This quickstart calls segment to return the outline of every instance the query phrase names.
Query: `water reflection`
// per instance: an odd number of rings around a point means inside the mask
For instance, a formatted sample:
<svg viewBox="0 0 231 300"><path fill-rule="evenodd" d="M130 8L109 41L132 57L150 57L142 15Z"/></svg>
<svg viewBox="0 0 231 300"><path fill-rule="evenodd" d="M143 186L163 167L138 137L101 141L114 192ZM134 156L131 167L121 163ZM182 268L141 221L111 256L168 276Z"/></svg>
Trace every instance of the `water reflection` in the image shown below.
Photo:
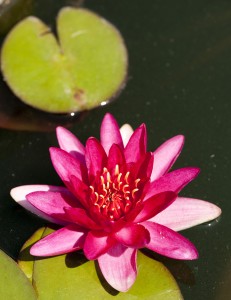
<svg viewBox="0 0 231 300"><path fill-rule="evenodd" d="M32 108L23 103L15 96L12 93L4 82L2 77L0 77L0 127L2 128L14 130L39 131L51 131L55 129L58 125L69 126L74 122L76 122L83 118L86 114L86 112L79 113L61 114L51 114L40 111Z"/></svg>
<svg viewBox="0 0 231 300"><path fill-rule="evenodd" d="M0 0L0 35L5 35L18 21L27 16L31 14L32 10L32 5L33 1L31 0Z"/></svg>

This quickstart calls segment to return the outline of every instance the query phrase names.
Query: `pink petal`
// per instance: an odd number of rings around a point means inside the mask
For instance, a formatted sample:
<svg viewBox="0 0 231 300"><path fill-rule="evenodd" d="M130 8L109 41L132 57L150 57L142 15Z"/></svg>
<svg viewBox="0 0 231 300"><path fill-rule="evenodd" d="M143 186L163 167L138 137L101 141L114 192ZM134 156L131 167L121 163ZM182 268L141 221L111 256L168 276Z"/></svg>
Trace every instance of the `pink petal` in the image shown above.
<svg viewBox="0 0 231 300"><path fill-rule="evenodd" d="M100 229L100 225L99 227L89 216L84 209L80 208L75 208L65 207L64 210L65 211L67 216L70 221L71 222L75 223L83 227L90 229Z"/></svg>
<svg viewBox="0 0 231 300"><path fill-rule="evenodd" d="M155 180L167 172L171 167L174 163L178 157L183 147L184 143L184 136L182 135L178 135L168 140L155 150L154 153L155 164L154 165L151 177L151 181Z"/></svg>
<svg viewBox="0 0 231 300"><path fill-rule="evenodd" d="M120 229L119 231L115 233L115 237L117 241L124 245L128 247L135 248L144 248L146 245L150 240L150 235L147 229L145 229L142 225L138 224L129 224Z"/></svg>
<svg viewBox="0 0 231 300"><path fill-rule="evenodd" d="M88 139L86 143L86 154L85 159L86 157L86 162L89 172L90 175L94 177L98 174L97 173L102 171L104 166L106 166L107 158L106 154L103 147L102 146L97 139L96 139L92 137Z"/></svg>
<svg viewBox="0 0 231 300"><path fill-rule="evenodd" d="M130 125L128 124L124 124L120 129L120 131L123 142L124 147L126 146L128 142L134 131Z"/></svg>
<svg viewBox="0 0 231 300"><path fill-rule="evenodd" d="M196 199L178 197L172 204L163 211L154 217L149 221L152 221L161 224L172 229L173 230L178 231L186 229L200 224L206 222L210 221L218 217L221 213L221 209L215 205L211 203L204 201Z"/></svg>
<svg viewBox="0 0 231 300"><path fill-rule="evenodd" d="M91 231L87 234L83 249L85 255L89 260L93 260L97 259L100 255L105 254L108 250L110 248L115 244L115 240L103 232L103 233L99 231Z"/></svg>
<svg viewBox="0 0 231 300"><path fill-rule="evenodd" d="M116 244L115 246L111 248L108 252L102 255L98 258L99 266L103 275L109 284L118 291L125 292L132 286L136 278L137 274L136 260L137 256L137 249L128 248L120 244Z"/></svg>
<svg viewBox="0 0 231 300"><path fill-rule="evenodd" d="M197 250L193 244L188 240L184 237L178 233L162 225L155 223L147 221L142 223L150 233L151 239L149 243L146 247L162 255L172 258L176 259L189 260L198 259L198 254Z"/></svg>
<svg viewBox="0 0 231 300"><path fill-rule="evenodd" d="M151 197L156 194L166 191L172 191L176 193L178 193L191 181L199 174L199 168L190 167L186 167L186 168L177 169L177 170L171 172L164 175L158 179L150 183L145 186L144 194L146 194L144 200L145 200Z"/></svg>
<svg viewBox="0 0 231 300"><path fill-rule="evenodd" d="M111 114L107 113L104 118L101 125L100 134L100 139L101 143L104 148L106 153L108 154L109 150L113 143L114 144L118 144L121 148L123 147L123 143L119 128L119 127L115 119Z"/></svg>
<svg viewBox="0 0 231 300"><path fill-rule="evenodd" d="M53 147L51 147L50 150L50 154L53 165L56 171L64 183L67 185L69 184L71 175L72 176L74 176L84 181L86 176L86 171L83 164L81 162L65 151L61 149Z"/></svg>
<svg viewBox="0 0 231 300"><path fill-rule="evenodd" d="M127 144L124 150L124 152L127 164L128 163L135 162L139 161L146 152L147 136L146 132L146 128L144 124L143 124L135 130Z"/></svg>
<svg viewBox="0 0 231 300"><path fill-rule="evenodd" d="M60 229L50 234L39 241L31 247L30 252L32 255L37 256L53 256L67 253L75 251L81 249L83 246L84 241L86 232L76 225L68 225L68 226Z"/></svg>
<svg viewBox="0 0 231 300"><path fill-rule="evenodd" d="M68 190L64 187L59 187L48 185L23 185L25 186L20 186L12 189L10 192L12 198L22 206L26 209L44 219L54 223L63 224L61 221L51 217L46 214L42 212L36 208L26 200L26 195L33 192L37 191L41 191L62 192L67 192Z"/></svg>
<svg viewBox="0 0 231 300"><path fill-rule="evenodd" d="M81 160L83 160L83 158L85 154L85 148L83 145L75 135L74 135L68 130L63 127L60 126L56 128L56 133L58 141L60 148L71 154L73 156Z"/></svg>
<svg viewBox="0 0 231 300"><path fill-rule="evenodd" d="M55 219L68 221L68 220L65 215L64 207L70 207L75 206L75 207L79 206L79 204L77 200L73 197L71 193L67 191L63 192L37 191L38 192L33 192L27 195L26 198L31 204L42 212L51 217Z"/></svg>
<svg viewBox="0 0 231 300"><path fill-rule="evenodd" d="M134 221L135 222L137 223L142 222L151 218L156 215L167 207L176 199L177 195L173 192L162 192L162 193L155 195L152 197L143 202L143 208L139 214L136 217Z"/></svg>

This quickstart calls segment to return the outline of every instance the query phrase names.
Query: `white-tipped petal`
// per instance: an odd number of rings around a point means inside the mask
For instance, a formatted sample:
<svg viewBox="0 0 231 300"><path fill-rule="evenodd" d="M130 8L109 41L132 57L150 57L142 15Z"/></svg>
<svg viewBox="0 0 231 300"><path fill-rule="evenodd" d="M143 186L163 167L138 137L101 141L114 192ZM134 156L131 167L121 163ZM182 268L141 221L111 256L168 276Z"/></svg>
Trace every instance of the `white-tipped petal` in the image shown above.
<svg viewBox="0 0 231 300"><path fill-rule="evenodd" d="M25 186L21 186L13 188L10 192L11 197L19 204L23 207L29 211L46 220L55 223L60 224L60 222L56 219L50 217L36 208L26 200L26 195L33 192L40 191L51 191L56 192L54 191L60 192L65 191L67 190L63 187L59 187L48 185L23 185Z"/></svg>

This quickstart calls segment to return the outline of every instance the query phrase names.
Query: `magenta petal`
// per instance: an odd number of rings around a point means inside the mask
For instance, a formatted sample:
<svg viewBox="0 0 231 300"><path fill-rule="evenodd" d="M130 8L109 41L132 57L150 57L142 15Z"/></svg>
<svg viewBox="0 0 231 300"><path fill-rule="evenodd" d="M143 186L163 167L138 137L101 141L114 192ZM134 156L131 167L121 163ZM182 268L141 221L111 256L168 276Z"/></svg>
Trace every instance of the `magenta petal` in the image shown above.
<svg viewBox="0 0 231 300"><path fill-rule="evenodd" d="M75 251L82 248L83 246L84 241L86 232L82 229L76 225L68 225L68 226L60 229L50 234L39 241L31 247L30 252L32 255L37 256L53 256L67 253Z"/></svg>
<svg viewBox="0 0 231 300"><path fill-rule="evenodd" d="M68 192L68 191L65 187L61 187L46 185L23 185L25 186L20 186L12 189L10 193L12 198L18 203L25 208L31 212L48 221L51 222L59 224L64 224L59 219L53 218L42 212L31 204L26 200L26 195L33 192L40 191L62 192Z"/></svg>
<svg viewBox="0 0 231 300"><path fill-rule="evenodd" d="M68 221L65 216L64 213L65 215L64 207L67 207L78 206L79 202L75 199L73 197L68 191L62 192L52 192L36 191L38 192L33 192L27 195L26 198L32 205L44 213L51 217L59 219Z"/></svg>
<svg viewBox="0 0 231 300"><path fill-rule="evenodd" d="M99 266L103 275L108 283L114 288L119 291L125 292L132 286L135 281L137 274L136 260L137 256L137 249L128 248L120 244L116 244L115 246L111 248L108 252L102 255L98 258Z"/></svg>
<svg viewBox="0 0 231 300"><path fill-rule="evenodd" d="M100 139L101 143L104 148L105 151L108 155L109 150L113 144L116 144L123 148L123 143L119 128L119 127L115 119L111 114L107 113L104 118L101 125L100 134Z"/></svg>
<svg viewBox="0 0 231 300"><path fill-rule="evenodd" d="M68 130L60 126L56 128L56 133L58 141L60 148L71 154L73 156L78 159L83 160L85 153L85 148L82 143L78 140L79 139Z"/></svg>
<svg viewBox="0 0 231 300"><path fill-rule="evenodd" d="M146 130L146 126L143 124L135 130L127 144L124 151L125 156L127 164L128 163L135 162L139 161L146 152L147 137Z"/></svg>
<svg viewBox="0 0 231 300"><path fill-rule="evenodd" d="M85 256L90 260L94 260L98 258L101 255L107 252L109 248L110 248L115 244L115 240L106 234L99 231L91 231L87 234L83 249Z"/></svg>
<svg viewBox="0 0 231 300"><path fill-rule="evenodd" d="M178 197L172 204L163 211L154 217L150 221L158 223L177 231L183 230L200 224L206 222L210 221L218 217L221 213L221 209L215 205L211 203L201 200L188 198Z"/></svg>
<svg viewBox="0 0 231 300"><path fill-rule="evenodd" d="M139 178L149 179L153 168L154 158L154 157L153 153L149 152L147 152L144 157L144 159L141 165L140 166L137 176Z"/></svg>
<svg viewBox="0 0 231 300"><path fill-rule="evenodd" d="M184 136L180 135L178 135L168 140L160 146L154 151L154 156L155 162L152 173L151 177L151 181L155 180L167 172L171 167L174 163L178 157L183 147L184 143Z"/></svg>
<svg viewBox="0 0 231 300"><path fill-rule="evenodd" d="M115 144L113 144L109 151L108 157L108 161L107 165L108 171L109 169L112 173L116 166L117 164L120 168L120 173L122 170L121 166L123 167L125 164L125 158L123 152L119 146Z"/></svg>
<svg viewBox="0 0 231 300"><path fill-rule="evenodd" d="M178 169L164 175L158 179L146 185L144 192L145 196L144 200L145 200L151 197L156 194L166 191L172 191L176 193L178 193L191 181L199 174L199 168L191 167L188 167L184 168Z"/></svg>
<svg viewBox="0 0 231 300"><path fill-rule="evenodd" d="M66 213L67 217L70 221L71 222L75 223L83 227L90 229L100 229L100 225L99 227L88 215L84 209L80 208L75 208L65 207L64 210Z"/></svg>
<svg viewBox="0 0 231 300"><path fill-rule="evenodd" d="M76 177L74 176L70 176L70 180L68 186L71 191L83 206L86 208L88 207L89 191L89 186L87 185L82 181Z"/></svg>
<svg viewBox="0 0 231 300"><path fill-rule="evenodd" d="M178 195L173 192L163 192L161 193L156 195L143 202L143 207L141 211L136 217L134 221L135 222L137 223L140 222L147 220L153 217L170 205L176 198L177 196Z"/></svg>
<svg viewBox="0 0 231 300"><path fill-rule="evenodd" d="M126 146L128 142L134 131L130 125L128 124L123 124L125 125L121 126L120 131L123 142L124 147Z"/></svg>
<svg viewBox="0 0 231 300"><path fill-rule="evenodd" d="M56 171L62 180L65 184L68 184L71 176L75 176L81 180L86 177L86 172L84 167L82 163L77 159L76 159L71 155L62 149L51 147L50 150L50 154L53 165Z"/></svg>
<svg viewBox="0 0 231 300"><path fill-rule="evenodd" d="M178 233L162 225L155 223L147 221L142 223L146 228L149 231L151 239L149 243L146 247L162 255L172 258L176 259L189 260L198 259L198 254L197 250L193 244L188 240L184 237Z"/></svg>
<svg viewBox="0 0 231 300"><path fill-rule="evenodd" d="M104 166L106 166L107 158L106 154L103 147L102 146L98 140L92 137L88 139L86 143L86 162L89 172L89 174L93 176L94 178L97 174L97 173L102 171Z"/></svg>
<svg viewBox="0 0 231 300"><path fill-rule="evenodd" d="M115 233L115 237L117 241L124 245L128 247L135 248L144 248L146 245L150 240L150 235L147 229L142 226L143 225L137 224L129 224L120 229L119 231Z"/></svg>

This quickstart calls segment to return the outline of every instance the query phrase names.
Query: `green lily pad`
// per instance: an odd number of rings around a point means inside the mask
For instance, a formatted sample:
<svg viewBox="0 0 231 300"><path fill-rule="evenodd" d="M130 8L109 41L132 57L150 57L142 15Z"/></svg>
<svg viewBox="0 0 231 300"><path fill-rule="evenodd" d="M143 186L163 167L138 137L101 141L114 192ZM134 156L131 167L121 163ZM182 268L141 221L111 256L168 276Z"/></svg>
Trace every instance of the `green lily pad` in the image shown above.
<svg viewBox="0 0 231 300"><path fill-rule="evenodd" d="M40 228L25 242L19 254L18 260L18 264L21 269L25 274L30 281L32 282L33 276L34 258L35 259L31 254L30 256L30 247L37 241L42 238L45 228Z"/></svg>
<svg viewBox="0 0 231 300"><path fill-rule="evenodd" d="M23 20L14 27L5 40L3 46L1 56L1 66L4 77L6 81L13 91L21 100L30 105L41 110L54 113L65 113L90 109L106 102L115 95L122 86L126 76L127 68L127 52L122 37L116 28L104 19L97 15L85 9L66 7L59 12L57 20L57 30L59 42L50 30L42 21L35 17L31 16Z"/></svg>
<svg viewBox="0 0 231 300"><path fill-rule="evenodd" d="M54 299L58 300L91 299L98 300L117 299L136 300L143 299L170 300L178 300L183 299L176 282L173 277L163 264L152 259L140 252L138 255L138 274L136 282L128 292L124 293L119 293L109 286L102 276L96 262L89 261L79 252L41 259L31 257L31 261L34 262L34 266L30 266L33 273L33 283L40 299L49 300ZM24 249L35 241L35 235L31 240L24 245ZM52 231L48 227L43 234L46 235ZM23 261L23 255L24 251L21 252L20 260ZM39 235L37 231L36 238Z"/></svg>
<svg viewBox="0 0 231 300"><path fill-rule="evenodd" d="M0 249L0 291L1 299L22 300L28 299L33 300L37 299L35 291L31 284L24 274L18 266L16 262L14 261L2 251Z"/></svg>

